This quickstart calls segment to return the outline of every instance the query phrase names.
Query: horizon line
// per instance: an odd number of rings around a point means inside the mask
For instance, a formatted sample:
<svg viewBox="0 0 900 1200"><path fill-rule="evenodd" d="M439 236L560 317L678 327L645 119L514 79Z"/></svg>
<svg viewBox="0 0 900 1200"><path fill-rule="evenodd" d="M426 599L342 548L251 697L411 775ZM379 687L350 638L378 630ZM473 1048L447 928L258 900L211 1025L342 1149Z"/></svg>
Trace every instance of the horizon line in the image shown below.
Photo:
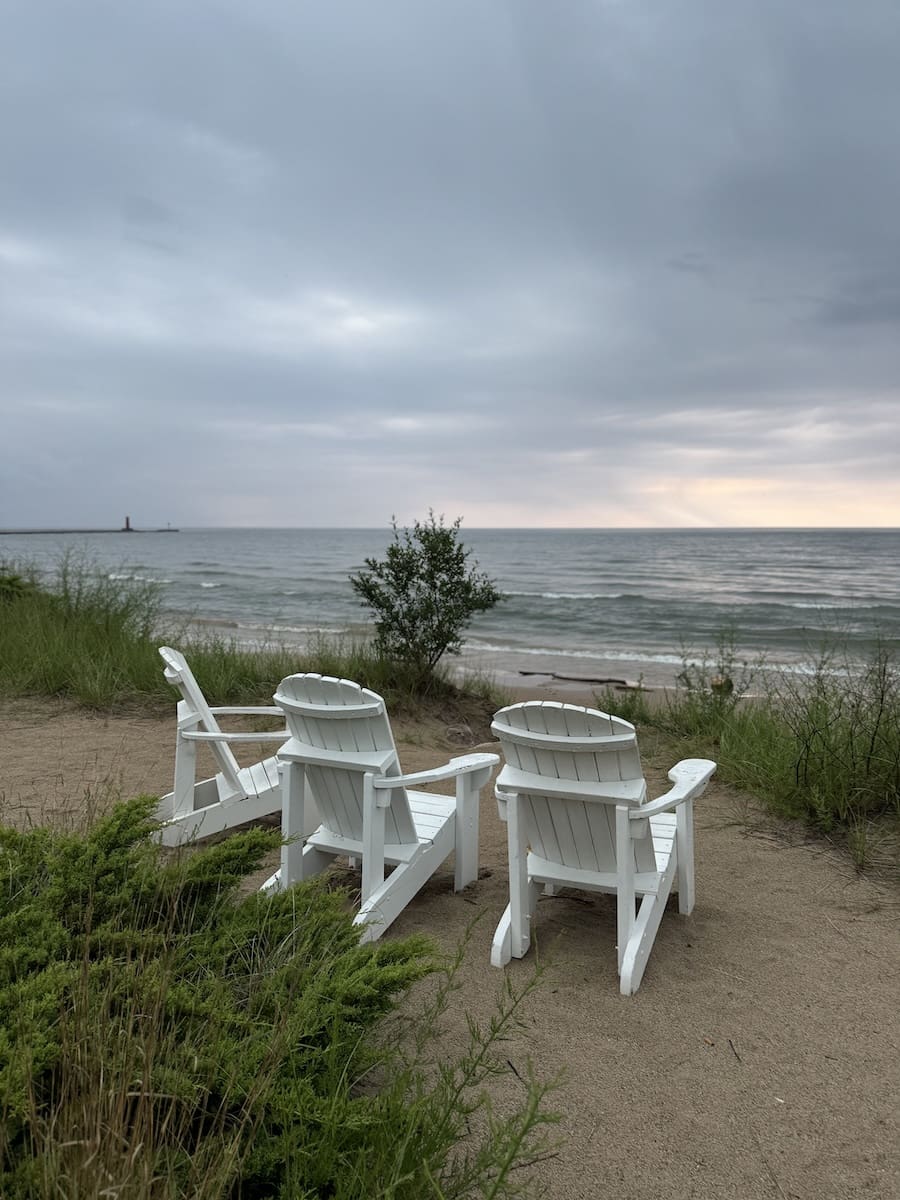
<svg viewBox="0 0 900 1200"><path fill-rule="evenodd" d="M464 520L462 527L468 531L497 532L586 532L621 533L650 532L695 533L762 532L900 532L900 525L736 525L732 526L692 525L619 525L615 526L561 525L467 525ZM0 534L8 536L57 533L61 535L126 532L159 533L221 531L319 531L378 532L392 529L391 525L238 525L193 525L163 526L157 525L133 526L128 531L121 527L102 529L96 526L62 528L54 525L10 527L0 529ZM398 522L397 529L412 527Z"/></svg>

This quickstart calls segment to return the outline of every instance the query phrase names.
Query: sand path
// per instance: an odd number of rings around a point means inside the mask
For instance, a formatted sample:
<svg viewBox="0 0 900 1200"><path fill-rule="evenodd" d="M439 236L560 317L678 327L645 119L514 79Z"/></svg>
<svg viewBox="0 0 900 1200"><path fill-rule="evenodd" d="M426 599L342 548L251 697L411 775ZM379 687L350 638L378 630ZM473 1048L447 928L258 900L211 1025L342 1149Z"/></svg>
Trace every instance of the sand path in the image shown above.
<svg viewBox="0 0 900 1200"><path fill-rule="evenodd" d="M502 1049L511 1069L490 1086L500 1106L517 1092L529 1057L540 1075L565 1074L565 1084L552 1096L565 1140L557 1155L534 1167L547 1200L725 1198L790 1200L886 1199L900 1195L900 895L891 883L857 876L846 859L819 842L792 837L764 817L751 799L714 782L697 806L697 907L690 918L666 914L639 994L623 999L616 988L613 903L573 893L540 901L535 953L507 969L514 983L525 983L539 958L546 973L525 1004L522 1024ZM90 716L65 704L33 701L0 704L0 817L8 823L77 821L86 808L102 808L119 795L166 792L172 785L175 717ZM488 965L494 924L506 903L505 829L487 790L482 803L481 880L463 895L453 895L446 865L394 925L397 934L425 930L450 950L477 914L446 1036L447 1054L463 1040L465 1012L487 1018L504 977ZM462 751L463 732L431 722L395 725L403 768L416 771ZM649 737L641 742L653 795L663 791L665 763Z"/></svg>

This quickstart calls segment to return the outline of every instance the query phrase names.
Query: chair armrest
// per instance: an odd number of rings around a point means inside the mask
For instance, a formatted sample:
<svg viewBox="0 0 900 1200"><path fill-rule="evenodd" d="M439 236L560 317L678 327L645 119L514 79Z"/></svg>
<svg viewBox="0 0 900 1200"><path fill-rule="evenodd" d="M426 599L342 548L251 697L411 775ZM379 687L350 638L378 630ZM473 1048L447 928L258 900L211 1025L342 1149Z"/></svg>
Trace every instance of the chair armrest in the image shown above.
<svg viewBox="0 0 900 1200"><path fill-rule="evenodd" d="M283 710L276 706L231 706L227 707L213 707L209 710L215 715L256 715L277 716L283 720L284 716Z"/></svg>
<svg viewBox="0 0 900 1200"><path fill-rule="evenodd" d="M374 780L375 789L389 789L430 783L470 773L485 767L493 767L499 764L499 756L492 754L473 754L454 758L443 766L430 770L392 777L379 777Z"/></svg>
<svg viewBox="0 0 900 1200"><path fill-rule="evenodd" d="M635 808L630 809L628 815L631 820L641 820L664 812L671 811L681 804L701 795L718 765L710 760L700 759L687 759L680 762L668 772L668 778L676 785L661 797Z"/></svg>
<svg viewBox="0 0 900 1200"><path fill-rule="evenodd" d="M180 731L180 737L185 740L215 742L245 742L276 741L283 743L288 739L289 735L287 731L283 730L253 733L245 732L228 732Z"/></svg>

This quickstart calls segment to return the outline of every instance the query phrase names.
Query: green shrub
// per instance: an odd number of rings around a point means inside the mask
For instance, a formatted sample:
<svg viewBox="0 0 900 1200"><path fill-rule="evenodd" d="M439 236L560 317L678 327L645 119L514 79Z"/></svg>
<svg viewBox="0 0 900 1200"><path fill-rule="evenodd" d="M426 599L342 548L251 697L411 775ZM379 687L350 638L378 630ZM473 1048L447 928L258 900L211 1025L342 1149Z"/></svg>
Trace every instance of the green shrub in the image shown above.
<svg viewBox="0 0 900 1200"><path fill-rule="evenodd" d="M0 605L9 604L35 597L39 589L36 581L33 576L20 574L10 566L0 563Z"/></svg>
<svg viewBox="0 0 900 1200"><path fill-rule="evenodd" d="M502 597L490 579L467 565L470 553L459 540L460 517L447 527L442 516L438 520L431 511L426 522L415 521L412 531L399 528L393 521L393 542L387 546L385 560L365 559L367 569L350 578L351 585L375 616L376 648L387 660L403 663L422 679L429 679L444 652L457 652L461 647L462 633L473 616L494 606Z"/></svg>
<svg viewBox="0 0 900 1200"><path fill-rule="evenodd" d="M490 1047L512 1019L520 998L512 996L487 1031L474 1029L471 1048L458 1064L429 1075L422 1057L427 1030L413 1021L413 1054L403 1057L401 1040L384 1021L411 983L435 969L432 950L420 937L360 946L343 895L319 879L274 896L237 896L242 879L279 840L272 832L253 831L173 859L151 841L153 798L120 806L85 836L0 829L0 1191L5 1200L42 1200L120 1195L136 1198L337 1198L362 1200L514 1194L510 1173L526 1159L547 1117L540 1108L545 1088L532 1083L519 1111L465 1148L458 1145L468 1114L484 1108L476 1093L490 1066ZM430 1025L452 986L448 981L421 1019Z"/></svg>

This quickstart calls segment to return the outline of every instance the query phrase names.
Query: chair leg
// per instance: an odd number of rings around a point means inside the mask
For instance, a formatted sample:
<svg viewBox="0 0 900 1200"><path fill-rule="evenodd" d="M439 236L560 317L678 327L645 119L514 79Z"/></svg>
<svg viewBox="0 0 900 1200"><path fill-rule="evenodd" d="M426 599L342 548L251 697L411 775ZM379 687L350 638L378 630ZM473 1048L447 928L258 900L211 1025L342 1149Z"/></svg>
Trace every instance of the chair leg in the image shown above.
<svg viewBox="0 0 900 1200"><path fill-rule="evenodd" d="M171 819L191 813L194 808L194 787L196 779L196 768L197 750L195 742L182 738L179 729L176 742L174 790L170 797L166 798L171 806L169 811L160 813L161 819Z"/></svg>
<svg viewBox="0 0 900 1200"><path fill-rule="evenodd" d="M496 967L504 967L511 959L511 906L507 905L494 934L491 951L491 964Z"/></svg>
<svg viewBox="0 0 900 1200"><path fill-rule="evenodd" d="M432 844L420 852L412 861L397 865L372 893L364 894L359 911L354 919L354 924L362 927L361 944L377 940L400 915L446 857L448 852L446 845ZM366 862L363 854L363 867Z"/></svg>
<svg viewBox="0 0 900 1200"><path fill-rule="evenodd" d="M634 851L630 827L629 808L624 805L616 805L617 908L617 963L620 976L635 921L635 875Z"/></svg>
<svg viewBox="0 0 900 1200"><path fill-rule="evenodd" d="M637 991L643 976L665 905L659 901L659 897L647 895L643 898L636 918L633 922L628 940L625 946L620 967L620 992L624 995L630 995Z"/></svg>
<svg viewBox="0 0 900 1200"><path fill-rule="evenodd" d="M632 921L624 948L620 942L620 992L624 995L634 994L639 987L663 916L675 873L675 863L670 859L669 866L659 875L658 891L643 896L635 917L633 899L631 906Z"/></svg>
<svg viewBox="0 0 900 1200"><path fill-rule="evenodd" d="M279 772L281 780L282 818L282 836L286 844L281 849L281 869L263 886L266 890L274 886L287 888L324 870L333 860L334 856L323 852L306 843L304 831L309 796L304 765L299 762L279 763Z"/></svg>
<svg viewBox="0 0 900 1200"><path fill-rule="evenodd" d="M490 777L491 766L458 776L456 781L455 860L454 891L459 891L468 885L477 881L478 871L479 810L480 792Z"/></svg>
<svg viewBox="0 0 900 1200"><path fill-rule="evenodd" d="M686 915L691 913L694 906L695 898L693 815L693 802L689 799L676 808L676 843L678 900L679 912Z"/></svg>
<svg viewBox="0 0 900 1200"><path fill-rule="evenodd" d="M532 882L528 874L528 859L526 833L520 798L515 796L509 800L507 818L510 900L508 911L510 922L510 953L512 957L521 958L527 953L531 942L531 927L540 887Z"/></svg>
<svg viewBox="0 0 900 1200"><path fill-rule="evenodd" d="M383 886L385 875L384 849L385 839L385 808L379 805L374 784L374 775L371 771L364 774L363 791L363 839L361 897L363 905Z"/></svg>
<svg viewBox="0 0 900 1200"><path fill-rule="evenodd" d="M306 780L304 767L298 763L290 762L279 764L282 798L282 836L286 844L282 846L280 883L283 888L287 888L302 878L303 832Z"/></svg>

